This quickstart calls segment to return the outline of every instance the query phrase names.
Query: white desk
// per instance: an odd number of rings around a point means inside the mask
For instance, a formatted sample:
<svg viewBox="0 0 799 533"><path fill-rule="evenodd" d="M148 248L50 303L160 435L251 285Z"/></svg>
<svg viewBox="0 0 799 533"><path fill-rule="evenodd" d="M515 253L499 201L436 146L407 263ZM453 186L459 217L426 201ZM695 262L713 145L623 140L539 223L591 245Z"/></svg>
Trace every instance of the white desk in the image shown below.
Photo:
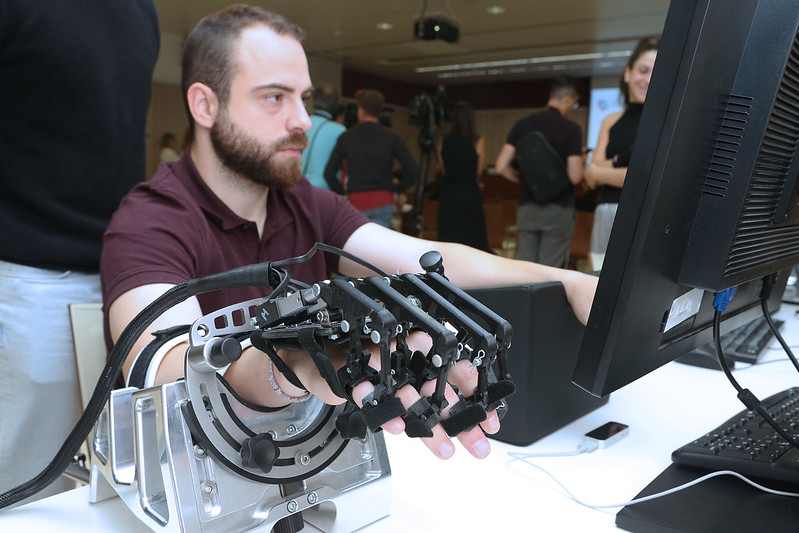
<svg viewBox="0 0 799 533"><path fill-rule="evenodd" d="M608 404L524 449L492 440L493 452L486 460L475 460L462 448L448 461L438 461L419 443L407 438L387 435L394 491L391 516L361 530L365 533L427 532L586 531L594 532L621 531L614 526L616 508L605 511L589 509L571 501L549 477L525 463L511 460L507 452L545 453L575 450L585 432L611 419L630 425L631 435L607 449L572 457L534 459L580 498L594 504L627 502L669 465L671 452L742 410L734 390L721 372L671 363L612 394ZM138 522L118 498L93 505L88 504L86 487L0 513L0 532L93 532L146 533L150 530ZM761 364L736 372L737 379L760 398L799 383L799 376L781 351L770 351L765 360L784 360L769 364ZM783 334L790 345L799 344L798 306L785 306L778 316L786 321ZM304 531L316 531L310 525Z"/></svg>

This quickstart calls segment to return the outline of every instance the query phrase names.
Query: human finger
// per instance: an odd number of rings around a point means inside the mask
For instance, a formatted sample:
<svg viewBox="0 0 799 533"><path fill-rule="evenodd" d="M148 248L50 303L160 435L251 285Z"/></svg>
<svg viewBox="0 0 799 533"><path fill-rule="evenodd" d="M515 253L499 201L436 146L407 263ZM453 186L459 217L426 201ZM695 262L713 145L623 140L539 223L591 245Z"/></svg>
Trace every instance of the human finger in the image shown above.
<svg viewBox="0 0 799 533"><path fill-rule="evenodd" d="M374 391L374 385L368 381L365 381L353 387L352 396L359 408L363 406L364 399L370 397ZM401 434L405 429L405 425L403 419L399 416L388 421L381 426L382 429L392 434Z"/></svg>
<svg viewBox="0 0 799 533"><path fill-rule="evenodd" d="M481 428L484 423L495 432L499 428L498 419L495 412L491 413L487 413L486 419L479 424L467 430L460 432L457 437L462 446L474 457L480 459L484 458L490 454L491 446ZM447 402L446 406L441 412L442 419L445 420L450 417L452 409L460 400L457 394L449 384L448 384L445 390L445 398ZM421 389L421 393L424 395L432 394L435 384L435 380L425 384ZM455 370L455 365L450 371Z"/></svg>
<svg viewBox="0 0 799 533"><path fill-rule="evenodd" d="M478 373L475 367L469 362L465 360L460 360L454 364L448 375L448 381L456 386L461 392L463 396L468 397L475 393L477 385ZM479 424L483 430L490 434L496 433L500 428L499 418L496 410L487 412L487 419Z"/></svg>
<svg viewBox="0 0 799 533"><path fill-rule="evenodd" d="M422 437L421 439L424 445L435 455L441 459L447 459L453 455L455 451L455 446L449 438L441 425L439 423L431 429L433 435L430 437ZM406 410L422 398L419 394L411 385L406 385L395 391L395 397L399 399L403 406ZM364 382L353 388L353 397L360 406L363 402L374 389L370 383ZM402 418L397 417L387 422L380 427L391 433L401 433L405 428L405 424Z"/></svg>

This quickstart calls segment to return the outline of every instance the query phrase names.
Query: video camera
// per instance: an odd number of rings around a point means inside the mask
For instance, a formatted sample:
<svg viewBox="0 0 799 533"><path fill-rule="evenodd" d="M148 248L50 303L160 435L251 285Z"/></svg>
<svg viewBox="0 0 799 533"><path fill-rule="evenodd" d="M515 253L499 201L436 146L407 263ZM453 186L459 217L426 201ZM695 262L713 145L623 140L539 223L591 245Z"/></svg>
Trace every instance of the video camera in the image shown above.
<svg viewBox="0 0 799 533"><path fill-rule="evenodd" d="M409 123L423 127L422 128L419 139L419 145L424 150L432 147L433 140L436 132L442 120L449 120L449 114L450 104L444 85L439 85L436 90L436 93L431 96L425 92L420 92L413 97L409 105Z"/></svg>

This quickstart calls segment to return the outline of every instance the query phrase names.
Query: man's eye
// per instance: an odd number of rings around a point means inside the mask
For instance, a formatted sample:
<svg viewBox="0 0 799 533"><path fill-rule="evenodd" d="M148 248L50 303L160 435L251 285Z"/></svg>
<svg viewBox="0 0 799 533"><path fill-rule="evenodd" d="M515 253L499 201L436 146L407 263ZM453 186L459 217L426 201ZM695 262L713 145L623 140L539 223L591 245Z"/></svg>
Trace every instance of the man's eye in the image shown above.
<svg viewBox="0 0 799 533"><path fill-rule="evenodd" d="M272 94L274 95L269 95L267 96L267 100L272 103L279 103L282 99L282 95L278 94Z"/></svg>

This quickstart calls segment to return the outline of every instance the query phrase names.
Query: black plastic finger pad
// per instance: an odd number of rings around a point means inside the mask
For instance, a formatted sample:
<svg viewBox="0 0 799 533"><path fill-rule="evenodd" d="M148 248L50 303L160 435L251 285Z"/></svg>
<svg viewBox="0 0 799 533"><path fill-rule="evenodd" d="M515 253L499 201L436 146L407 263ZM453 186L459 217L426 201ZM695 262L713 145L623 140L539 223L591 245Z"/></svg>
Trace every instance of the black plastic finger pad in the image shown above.
<svg viewBox="0 0 799 533"><path fill-rule="evenodd" d="M363 414L357 410L353 410L338 417L335 423L336 428L344 439L358 438L361 439L365 438L367 429L367 424Z"/></svg>
<svg viewBox="0 0 799 533"><path fill-rule="evenodd" d="M490 384L487 389L488 397L488 411L491 411L497 408L505 398L511 395L515 392L515 385L510 380L503 380Z"/></svg>

